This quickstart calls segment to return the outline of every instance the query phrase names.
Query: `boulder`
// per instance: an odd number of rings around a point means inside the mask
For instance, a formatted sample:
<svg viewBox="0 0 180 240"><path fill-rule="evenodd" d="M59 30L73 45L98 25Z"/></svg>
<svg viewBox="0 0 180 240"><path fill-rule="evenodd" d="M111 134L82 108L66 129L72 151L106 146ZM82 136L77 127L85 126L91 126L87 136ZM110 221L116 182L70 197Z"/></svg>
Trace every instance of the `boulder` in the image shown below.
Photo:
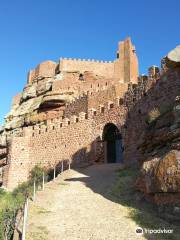
<svg viewBox="0 0 180 240"><path fill-rule="evenodd" d="M23 127L25 123L25 120L26 116L32 113L38 109L42 101L42 96L34 98L27 100L27 101L22 103L20 106L16 106L16 107L11 109L11 111L6 117L6 122L4 126L5 129L9 130L17 128Z"/></svg>
<svg viewBox="0 0 180 240"><path fill-rule="evenodd" d="M37 95L38 96L44 94L52 89L52 80L47 80L49 81L46 80L44 81L39 82L36 89Z"/></svg>
<svg viewBox="0 0 180 240"><path fill-rule="evenodd" d="M143 163L141 170L140 176L137 180L136 185L138 189L148 194L151 193L158 193L162 192L166 193L170 192L171 193L175 193L180 192L180 155L179 151L173 150L171 150L162 157L154 157L156 158L149 159Z"/></svg>
<svg viewBox="0 0 180 240"><path fill-rule="evenodd" d="M168 53L167 57L168 63L168 65L173 67L180 66L180 45L178 46L174 49Z"/></svg>
<svg viewBox="0 0 180 240"><path fill-rule="evenodd" d="M22 127L24 126L24 117L22 116L17 116L19 117L15 117L10 121L5 124L5 129L8 130L9 130Z"/></svg>
<svg viewBox="0 0 180 240"><path fill-rule="evenodd" d="M51 108L56 107L60 107L65 105L65 103L73 101L74 99L73 95L69 94L71 93L60 94L54 93L50 93L52 94L46 95L44 96L41 103L40 109L42 108L46 108L46 107L48 108L53 107Z"/></svg>
<svg viewBox="0 0 180 240"><path fill-rule="evenodd" d="M40 105L42 100L42 96L40 96L35 98L29 99L25 102L24 102L19 106L15 106L17 107L12 108L8 115L6 117L7 121L8 119L12 120L13 117L24 116L22 115L28 114L38 109Z"/></svg>
<svg viewBox="0 0 180 240"><path fill-rule="evenodd" d="M169 52L167 56L162 59L161 64L163 70L166 71L171 68L180 67L180 46L179 44L176 48Z"/></svg>
<svg viewBox="0 0 180 240"><path fill-rule="evenodd" d="M47 78L49 77L50 78L55 76L56 66L57 68L57 63L56 63L52 61L46 61L41 63L36 67L35 72L36 79L37 77L39 80L47 77Z"/></svg>
<svg viewBox="0 0 180 240"><path fill-rule="evenodd" d="M28 85L28 86L24 88L22 96L22 100L25 101L28 99L36 97L36 85L34 84L32 85Z"/></svg>

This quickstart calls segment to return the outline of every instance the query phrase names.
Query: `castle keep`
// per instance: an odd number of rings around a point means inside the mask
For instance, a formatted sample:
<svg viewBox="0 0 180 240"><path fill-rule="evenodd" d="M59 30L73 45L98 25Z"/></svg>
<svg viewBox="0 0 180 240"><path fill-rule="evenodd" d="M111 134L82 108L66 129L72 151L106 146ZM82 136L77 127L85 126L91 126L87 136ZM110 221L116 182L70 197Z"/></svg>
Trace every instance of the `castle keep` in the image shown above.
<svg viewBox="0 0 180 240"><path fill-rule="evenodd" d="M145 134L148 124L146 120L147 114L155 109L160 109L165 103L169 105L178 105L177 98L180 85L180 66L171 66L172 61L162 62L162 70L154 66L149 69L149 76L138 76L138 61L135 49L129 37L124 41L119 43L115 61L110 62L91 60L62 58L58 63L50 61L43 62L29 72L26 86L21 93L14 97L11 110L6 117L4 126L0 131L0 155L1 185L11 190L24 181L28 179L31 169L38 164L49 169L60 166L62 162L66 165L70 163L74 167L86 166L90 164L108 162L112 163L117 162L128 165L139 161L143 168L145 160L149 158L149 151L157 150L151 157L156 156L160 148L154 148L162 141L158 139L148 152L142 150L146 141ZM171 169L176 175L175 180L179 178L178 162L174 161L175 168ZM178 150L175 146L168 151L177 159ZM146 183L142 184L137 183L140 189L146 193ZM166 130L170 141L174 137ZM172 113L172 123L177 120ZM159 187L158 192L164 192L163 188ZM171 180L167 180L169 185L173 184Z"/></svg>

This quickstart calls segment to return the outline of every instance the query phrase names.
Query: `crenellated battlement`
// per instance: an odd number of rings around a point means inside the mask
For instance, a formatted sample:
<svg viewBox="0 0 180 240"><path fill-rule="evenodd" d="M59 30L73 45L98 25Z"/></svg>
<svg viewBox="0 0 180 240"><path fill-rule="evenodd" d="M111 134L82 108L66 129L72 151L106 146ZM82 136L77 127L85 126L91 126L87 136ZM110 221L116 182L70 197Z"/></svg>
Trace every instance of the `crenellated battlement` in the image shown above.
<svg viewBox="0 0 180 240"><path fill-rule="evenodd" d="M122 105L120 101L121 98L116 98L114 102L113 101L109 101L104 104L105 105L100 105L96 108L92 108L88 109L88 112L80 112L79 114L75 115L71 115L69 118L64 116L59 118L50 119L46 121L43 121L33 126L24 127L23 130L23 137L29 136L36 137L43 134L47 134L50 132L57 131L63 131L63 129L66 129L70 127L74 127L76 123L77 124L80 124L85 121L91 121L96 118L103 118L107 117L105 116L111 114L111 111L117 111L117 107L118 109Z"/></svg>
<svg viewBox="0 0 180 240"><path fill-rule="evenodd" d="M113 61L107 61L103 60L89 59L85 59L75 58L71 58L61 57L60 60L61 61L65 60L70 61L76 61L80 62L78 61L83 62L91 62L104 63L108 63L106 64L111 63L115 62Z"/></svg>
<svg viewBox="0 0 180 240"><path fill-rule="evenodd" d="M102 61L91 59L81 59L65 58L61 58L59 62L59 71L62 72L78 72L83 73L87 71L92 72L100 76L113 77L114 73L114 62L110 61Z"/></svg>

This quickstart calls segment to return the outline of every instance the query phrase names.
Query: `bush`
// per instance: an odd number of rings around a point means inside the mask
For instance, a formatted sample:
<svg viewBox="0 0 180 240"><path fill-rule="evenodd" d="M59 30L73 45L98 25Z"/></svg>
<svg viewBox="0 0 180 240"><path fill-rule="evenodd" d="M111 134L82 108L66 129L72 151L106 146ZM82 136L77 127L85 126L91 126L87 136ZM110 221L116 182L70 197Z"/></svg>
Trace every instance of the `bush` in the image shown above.
<svg viewBox="0 0 180 240"><path fill-rule="evenodd" d="M11 194L6 192L2 189L0 189L0 240L5 240L3 239L11 240L13 237L13 235L15 227L16 218L18 213L23 207L27 197L31 197L33 192L33 182L36 181L36 186L42 185L43 172L45 172L45 170L41 167L37 165L31 170L29 181L25 182L21 184L16 188L14 190Z"/></svg>
<svg viewBox="0 0 180 240"><path fill-rule="evenodd" d="M165 114L173 109L173 105L171 104L167 105L163 105L158 108L154 108L147 114L145 118L145 122L148 124L150 124L154 122L161 116Z"/></svg>
<svg viewBox="0 0 180 240"><path fill-rule="evenodd" d="M33 191L33 187L30 181L26 182L25 182L21 184L16 188L14 190L12 193L12 196L21 204L23 204L25 201L27 197L28 197L28 198L32 196Z"/></svg>
<svg viewBox="0 0 180 240"><path fill-rule="evenodd" d="M161 114L158 108L153 108L148 114L145 118L145 122L148 124L149 124L156 120Z"/></svg>
<svg viewBox="0 0 180 240"><path fill-rule="evenodd" d="M15 226L16 216L19 208L19 204L17 204L17 200L13 198L12 194L4 192L1 196L0 201L0 240L4 240L5 239L9 240L12 239L13 234Z"/></svg>
<svg viewBox="0 0 180 240"><path fill-rule="evenodd" d="M36 181L36 185L39 186L39 185L42 186L43 172L46 176L46 172L45 169L38 165L37 165L31 170L30 175L30 181L32 184L35 180Z"/></svg>

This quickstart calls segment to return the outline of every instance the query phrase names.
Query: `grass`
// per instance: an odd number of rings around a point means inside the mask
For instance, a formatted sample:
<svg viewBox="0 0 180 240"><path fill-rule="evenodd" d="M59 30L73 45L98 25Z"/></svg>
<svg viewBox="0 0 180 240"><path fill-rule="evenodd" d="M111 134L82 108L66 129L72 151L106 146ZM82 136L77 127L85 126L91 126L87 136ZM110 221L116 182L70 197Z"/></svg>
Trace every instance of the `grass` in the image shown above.
<svg viewBox="0 0 180 240"><path fill-rule="evenodd" d="M12 235L14 230L14 226L15 218L17 213L17 209L19 208L21 204L21 200L19 199L14 199L12 194L6 192L1 189L0 192L0 240L3 240L5 236L5 231L9 232L8 233L7 236L9 240L11 236Z"/></svg>
<svg viewBox="0 0 180 240"><path fill-rule="evenodd" d="M32 213L36 216L38 216L40 214L45 214L52 213L52 211L45 209L45 208L33 205L31 208Z"/></svg>
<svg viewBox="0 0 180 240"><path fill-rule="evenodd" d="M31 218L33 216L36 220L36 224L32 223L28 225L28 229L27 234L26 236L27 240L46 240L50 239L48 237L49 232L46 226L43 226L39 224L38 220L44 218L48 218L48 214L53 212L41 207L40 207L36 205L33 203L31 203L30 208L29 214L29 218ZM32 227L33 231L29 231Z"/></svg>
<svg viewBox="0 0 180 240"><path fill-rule="evenodd" d="M58 185L65 186L71 185L70 184L65 182L61 182L59 183L58 184Z"/></svg>
<svg viewBox="0 0 180 240"><path fill-rule="evenodd" d="M43 208L41 209L39 209L37 213L40 214L45 214L50 213L52 212Z"/></svg>
<svg viewBox="0 0 180 240"><path fill-rule="evenodd" d="M27 240L33 240L31 239L36 240L48 240L48 234L49 232L45 226L37 226L36 229L36 231L32 233L27 235Z"/></svg>
<svg viewBox="0 0 180 240"><path fill-rule="evenodd" d="M41 167L37 165L32 169L30 177L28 181L21 184L11 192L6 192L2 189L0 189L0 240L6 239L8 240L12 240L15 227L16 219L18 213L21 213L21 210L23 207L27 197L31 198L32 197L33 189L33 185L34 179L36 182L36 186L40 185L42 181L43 172L45 172L45 170Z"/></svg>
<svg viewBox="0 0 180 240"><path fill-rule="evenodd" d="M180 224L179 226L171 224L164 220L159 217L156 207L152 204L145 201L143 198L138 200L139 193L136 190L134 184L138 174L138 168L126 168L128 169L119 170L117 180L111 191L111 197L113 197L115 201L128 208L128 217L135 221L137 225L145 229L169 229L173 229L174 233L172 234L144 234L145 238L149 240L151 239L158 240L180 240Z"/></svg>

